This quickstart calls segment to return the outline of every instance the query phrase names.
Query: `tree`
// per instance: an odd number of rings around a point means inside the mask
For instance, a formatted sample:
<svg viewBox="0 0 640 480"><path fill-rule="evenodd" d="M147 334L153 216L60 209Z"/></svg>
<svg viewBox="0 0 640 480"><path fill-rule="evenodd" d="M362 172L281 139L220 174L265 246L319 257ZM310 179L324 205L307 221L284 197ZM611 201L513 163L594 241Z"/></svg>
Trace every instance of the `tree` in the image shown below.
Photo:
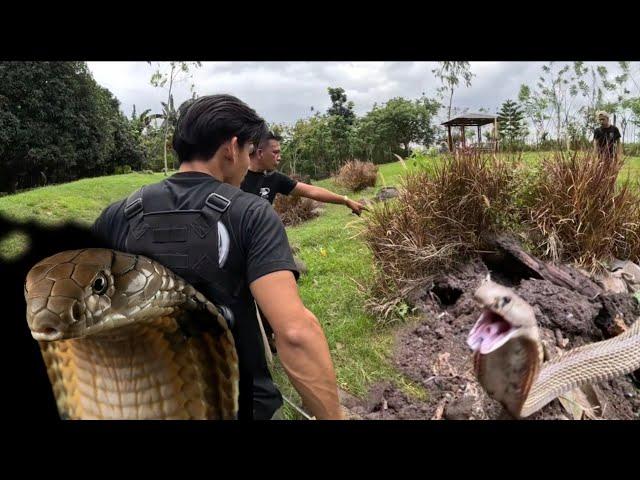
<svg viewBox="0 0 640 480"><path fill-rule="evenodd" d="M534 127L535 135L535 142L537 146L539 143L546 134L550 117L546 114L547 107L547 103L545 99L540 96L535 92L531 90L529 86L523 84L520 87L518 99L523 107L523 110L531 122Z"/></svg>
<svg viewBox="0 0 640 480"><path fill-rule="evenodd" d="M542 66L542 72L533 88L527 85L521 86L518 98L523 105L524 111L534 125L536 134L536 142L539 143L543 137L547 137L547 122L552 122L555 129L558 146L566 145L569 149L572 140L583 138L587 129L587 122L582 120L589 115L589 102L595 105L600 101L596 82L592 81L590 85L585 79L588 73L595 71L586 67L583 62L575 62L571 64L559 64L555 62L549 62ZM586 101L581 108L578 96L580 92Z"/></svg>
<svg viewBox="0 0 640 480"><path fill-rule="evenodd" d="M163 118L163 114L150 114L151 109L147 109L138 115L136 113L136 108L134 103L131 119L132 128L140 135L144 134L151 125L152 121L157 118Z"/></svg>
<svg viewBox="0 0 640 480"><path fill-rule="evenodd" d="M166 177L168 171L167 158L167 140L170 127L175 117L175 111L173 107L172 91L174 84L185 80L192 77L191 69L200 67L202 62L169 62L169 66L164 68L160 64L149 81L153 86L163 88L169 82L167 99L166 103L162 103L163 107L164 125L164 173ZM191 91L194 92L194 85L191 83Z"/></svg>
<svg viewBox="0 0 640 480"><path fill-rule="evenodd" d="M282 143L282 154L284 161L288 163L290 170L296 173L308 174L316 179L328 176L331 171L331 165L335 164L337 156L331 134L328 115L317 114L311 118L298 120L292 128L290 133L290 137Z"/></svg>
<svg viewBox="0 0 640 480"><path fill-rule="evenodd" d="M540 93L545 99L547 104L553 112L558 142L563 139L568 149L570 140L569 131L569 126L572 121L574 102L579 90L576 81L578 76L574 67L573 74L569 63L562 66L556 65L554 61L542 66L543 73L539 78L537 84Z"/></svg>
<svg viewBox="0 0 640 480"><path fill-rule="evenodd" d="M603 101L603 91L601 78L597 73L603 67L585 66L583 62L574 62L574 71L576 72L578 89L582 96L584 103L579 110L580 115L583 119L583 127L585 131L592 131L597 125L596 112L602 107Z"/></svg>
<svg viewBox="0 0 640 480"><path fill-rule="evenodd" d="M629 62L622 62L618 62L621 72L621 74L614 77L611 82L608 78L603 81L605 87L613 96L609 109L610 112L615 113L619 120L620 128L623 141L624 139L627 125L633 113L628 109L629 103L629 96L631 92L629 89L629 81L632 80L630 74L630 66Z"/></svg>
<svg viewBox="0 0 640 480"><path fill-rule="evenodd" d="M500 110L498 113L499 119L498 126L500 139L508 145L512 145L517 142L521 142L527 134L527 130L524 121L524 112L519 104L511 100L506 100L502 105Z"/></svg>
<svg viewBox="0 0 640 480"><path fill-rule="evenodd" d="M42 180L55 183L90 176L112 173L118 155L127 153L127 163L136 164L141 158L135 154L134 140L128 127L128 121L119 110L119 103L109 91L96 83L84 62L0 62L0 155L0 190L14 192L18 187L26 188L42 184Z"/></svg>
<svg viewBox="0 0 640 480"><path fill-rule="evenodd" d="M640 126L640 97L633 97L635 98L630 98L626 100L626 106L632 113L632 121L635 125Z"/></svg>
<svg viewBox="0 0 640 480"><path fill-rule="evenodd" d="M443 97L447 93L449 97L447 115L447 119L451 118L452 105L455 88L457 88L461 79L464 80L466 87L471 87L471 80L475 75L471 72L469 62L445 61L439 62L439 68L431 70L443 85L437 90Z"/></svg>
<svg viewBox="0 0 640 480"><path fill-rule="evenodd" d="M334 115L344 118L348 125L352 125L355 118L355 114L353 110L355 104L351 101L347 101L347 97L344 89L339 87L335 88L329 87L328 91L332 104L327 111L327 114L331 116Z"/></svg>
<svg viewBox="0 0 640 480"><path fill-rule="evenodd" d="M435 129L431 124L432 119L437 113L440 104L436 101L423 97L415 101L411 101L400 97L391 99L381 106L374 105L373 109L364 116L358 126L358 135L367 149L366 158L378 163L391 160L393 153L402 154L406 157L410 155L410 144L417 143L427 146L435 140Z"/></svg>
<svg viewBox="0 0 640 480"><path fill-rule="evenodd" d="M609 79L609 72L604 65L587 65L583 62L574 62L570 64L560 64L550 62L542 67L542 74L533 88L522 84L518 98L524 108L524 112L535 127L537 143L546 131L545 123L551 120L554 124L557 141L563 140L565 144L588 142L587 136L597 125L596 111L605 110L618 115L623 131L633 114L628 107L629 82L634 81L631 75L631 65L627 62L619 62L621 74Z"/></svg>

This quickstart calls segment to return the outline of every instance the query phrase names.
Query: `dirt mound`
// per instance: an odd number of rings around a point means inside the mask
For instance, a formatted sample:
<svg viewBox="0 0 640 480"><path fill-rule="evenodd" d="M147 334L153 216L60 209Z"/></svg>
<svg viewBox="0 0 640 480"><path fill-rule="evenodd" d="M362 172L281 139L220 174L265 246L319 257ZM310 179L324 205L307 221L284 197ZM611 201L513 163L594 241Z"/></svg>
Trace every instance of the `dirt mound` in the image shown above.
<svg viewBox="0 0 640 480"><path fill-rule="evenodd" d="M515 289L516 293L533 306L539 326L553 330L558 328L564 333L596 339L602 339L601 334L594 321L600 311L600 304L592 301L575 291L553 284L548 281L536 279L528 279L522 281L519 287Z"/></svg>
<svg viewBox="0 0 640 480"><path fill-rule="evenodd" d="M414 292L412 302L423 314L423 321L408 328L398 336L395 352L395 362L398 369L426 390L429 399L424 402L412 400L392 385L382 384L374 387L366 400L354 408L362 418L373 419L506 419L511 418L498 403L488 397L475 378L472 353L466 343L467 335L481 312L471 295L490 271L492 279L500 278L533 307L539 324L546 358L553 358L563 351L604 339L602 327L603 317L604 305L628 326L640 313L640 305L630 294L607 294L595 299L543 279L527 277L524 273L497 271L497 263L487 266L482 259L475 258L459 269L435 280L420 292ZM591 404L599 406L591 418L618 419L640 419L640 385L632 374L605 382L601 382L586 388L590 393ZM557 399L528 418L533 419L572 419L570 399L561 401ZM562 266L563 271L579 277L570 267Z"/></svg>
<svg viewBox="0 0 640 480"><path fill-rule="evenodd" d="M366 400L350 407L350 412L357 415L359 418L369 420L416 420L429 418L431 407L428 403L411 401L405 394L389 382L385 382L374 385L370 391Z"/></svg>

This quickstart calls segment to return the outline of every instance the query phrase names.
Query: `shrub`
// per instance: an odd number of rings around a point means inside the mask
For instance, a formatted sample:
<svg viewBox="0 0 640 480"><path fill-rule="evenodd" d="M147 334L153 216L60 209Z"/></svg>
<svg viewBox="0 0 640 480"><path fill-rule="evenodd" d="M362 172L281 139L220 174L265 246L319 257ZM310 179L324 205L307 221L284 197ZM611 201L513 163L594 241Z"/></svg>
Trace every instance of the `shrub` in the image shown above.
<svg viewBox="0 0 640 480"><path fill-rule="evenodd" d="M278 194L274 201L274 208L280 217L285 226L294 226L318 216L320 204L312 199L291 195L285 196ZM308 177L302 177L294 174L290 177L298 181L303 181L310 184Z"/></svg>
<svg viewBox="0 0 640 480"><path fill-rule="evenodd" d="M338 174L335 182L345 187L352 191L356 192L366 188L375 186L377 178L378 168L377 166L370 162L364 162L357 160L352 160L343 165Z"/></svg>
<svg viewBox="0 0 640 480"><path fill-rule="evenodd" d="M294 226L318 216L319 214L318 207L318 203L308 198L291 195L285 196L278 194L274 202L274 207L285 226Z"/></svg>
<svg viewBox="0 0 640 480"><path fill-rule="evenodd" d="M513 202L512 198L517 184L514 163L519 163L519 157L506 158L475 152L468 152L446 157L440 162L423 166L406 174L399 189L398 202L377 204L365 219L363 237L373 254L377 267L376 281L368 305L375 313L387 319L400 300L414 287L422 285L469 254L483 248L484 235L505 224L512 215Z"/></svg>
<svg viewBox="0 0 640 480"><path fill-rule="evenodd" d="M624 162L622 158L603 162L593 150L579 152L555 152L545 156L526 193L522 195L522 222L527 227L529 238L533 241L535 253L549 258L554 261L573 262L594 271L613 256L634 261L640 259L640 196L628 176L619 181L618 176Z"/></svg>

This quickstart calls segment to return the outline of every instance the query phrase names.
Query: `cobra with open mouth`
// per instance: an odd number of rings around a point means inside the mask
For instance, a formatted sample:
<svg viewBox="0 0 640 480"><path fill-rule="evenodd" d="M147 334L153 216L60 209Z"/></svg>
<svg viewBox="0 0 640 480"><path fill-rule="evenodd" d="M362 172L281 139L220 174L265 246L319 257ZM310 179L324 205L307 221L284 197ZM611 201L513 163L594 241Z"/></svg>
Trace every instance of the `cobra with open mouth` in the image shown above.
<svg viewBox="0 0 640 480"><path fill-rule="evenodd" d="M474 365L477 378L490 397L498 401L515 417L527 417L540 409L559 396L581 385L606 380L632 372L640 367L640 319L636 321L625 333L613 338L573 349L550 361L543 363L543 350L533 308L510 289L494 282L487 278L475 292L474 297L484 309L467 337L467 342L474 352Z"/></svg>

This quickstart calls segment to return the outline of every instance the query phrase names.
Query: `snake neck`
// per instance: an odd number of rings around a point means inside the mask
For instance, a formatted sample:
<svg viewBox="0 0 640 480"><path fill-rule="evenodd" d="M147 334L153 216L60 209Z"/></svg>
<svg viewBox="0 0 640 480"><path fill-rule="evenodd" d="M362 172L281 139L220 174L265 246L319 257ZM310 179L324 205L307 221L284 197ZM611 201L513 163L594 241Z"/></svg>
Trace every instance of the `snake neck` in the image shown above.
<svg viewBox="0 0 640 480"><path fill-rule="evenodd" d="M172 319L165 319L164 325L144 326L133 326L113 334L66 341L67 348L61 360L65 393L76 407L75 417L94 419L132 419L207 418L206 384L198 381L198 373L193 366L193 353ZM187 389L186 378L193 379Z"/></svg>
<svg viewBox="0 0 640 480"><path fill-rule="evenodd" d="M570 350L553 360L544 363L530 390L519 416L526 417L535 412L559 396L582 385L609 380L616 377L633 372L640 367L640 320L637 321L623 334L607 340L594 343Z"/></svg>
<svg viewBox="0 0 640 480"><path fill-rule="evenodd" d="M490 397L500 402L510 414L516 417L520 417L523 406L533 385L537 378L543 356L542 345L531 337L518 337L506 343L498 349L488 354L476 353L474 358L476 375L479 381Z"/></svg>

